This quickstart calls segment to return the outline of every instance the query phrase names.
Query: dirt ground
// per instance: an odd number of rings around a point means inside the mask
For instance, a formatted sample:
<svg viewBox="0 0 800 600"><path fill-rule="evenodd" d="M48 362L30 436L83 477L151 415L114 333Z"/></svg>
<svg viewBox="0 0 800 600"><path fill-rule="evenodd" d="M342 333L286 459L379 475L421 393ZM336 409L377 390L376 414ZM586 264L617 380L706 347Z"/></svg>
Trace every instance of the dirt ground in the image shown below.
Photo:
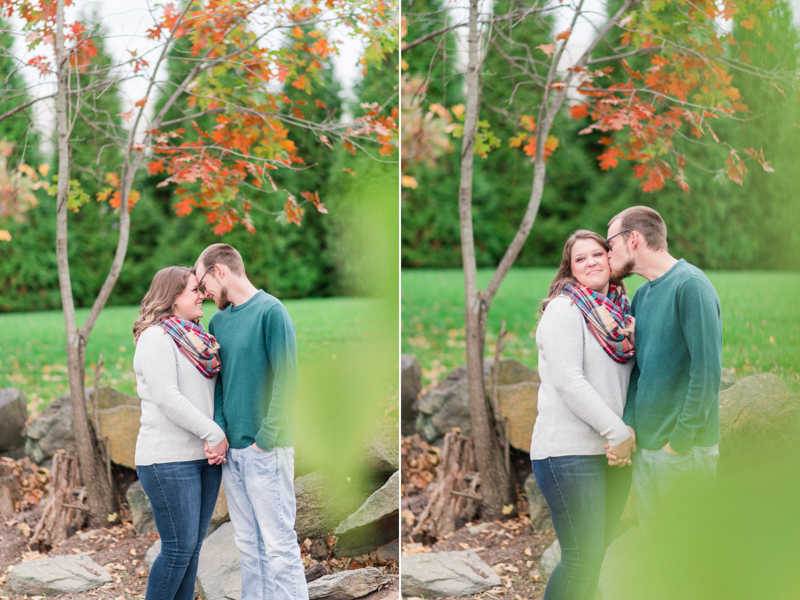
<svg viewBox="0 0 800 600"><path fill-rule="evenodd" d="M500 576L504 586L494 588L475 597L487 600L538 600L543 597L545 585L541 580L539 561L543 552L556 540L554 531L534 531L527 515L527 504L522 500L518 507L518 516L504 521L483 522L475 520L463 524L440 540L416 539L411 536L413 525L426 506L429 494L428 486L434 479L437 464L436 455L438 450L417 439L405 438L403 443L404 467L409 467L404 475L401 504L402 524L402 556L416 553L472 550Z"/></svg>
<svg viewBox="0 0 800 600"><path fill-rule="evenodd" d="M47 485L46 471L38 470L29 462L21 467L21 477L24 482L19 510L12 518L0 521L0 600L44 600L39 595L32 598L14 595L7 585L7 575L9 568L24 561L51 556L69 555L84 552L111 574L113 582L91 591L78 594L57 596L61 600L95 599L102 600L144 600L147 583L147 569L144 563L145 553L159 537L155 534L137 535L130 520L130 510L123 504L120 511L121 523L97 529L85 529L68 538L60 545L43 554L29 543L29 537L41 515L40 500L44 498ZM366 566L374 566L382 570L390 579L389 584L364 597L364 600L394 600L399 598L399 571L396 563L382 564L358 564L351 560L333 558L322 561L329 573ZM131 483L130 477L123 474L117 476L118 484L126 486ZM307 556L305 547L300 546L304 562L314 561ZM2 458L6 463L11 459Z"/></svg>

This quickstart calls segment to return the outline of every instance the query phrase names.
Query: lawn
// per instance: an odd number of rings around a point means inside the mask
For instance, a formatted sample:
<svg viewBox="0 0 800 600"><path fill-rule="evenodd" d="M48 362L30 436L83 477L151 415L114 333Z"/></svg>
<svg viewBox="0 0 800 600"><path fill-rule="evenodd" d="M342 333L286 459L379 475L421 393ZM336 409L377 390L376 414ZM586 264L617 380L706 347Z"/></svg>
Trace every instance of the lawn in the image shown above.
<svg viewBox="0 0 800 600"><path fill-rule="evenodd" d="M61 311L0 314L0 329L3 333L4 344L0 352L0 387L16 387L25 392L31 412L38 413L54 399L68 391L64 323ZM382 327L377 321L382 313L374 300L359 298L330 298L322 299L288 300L284 303L296 326L301 377L304 364L332 361L351 355ZM138 306L107 307L102 313L90 337L87 352L87 386L93 386L98 353L103 354L104 372L100 385L110 385L125 393L136 394L136 384L132 364L135 348L132 337L132 326L138 314ZM206 325L216 309L212 302L205 302L202 322ZM78 323L84 321L90 309L78 309ZM387 331L396 331L394 324Z"/></svg>
<svg viewBox="0 0 800 600"><path fill-rule="evenodd" d="M723 330L723 366L732 370L737 378L758 372L773 372L783 377L792 388L800 391L800 312L792 300L800 295L800 273L709 271L708 275L721 298ZM403 270L402 275L402 352L415 355L422 366L424 385L428 385L466 361L465 351L463 273L459 270ZM502 356L514 358L533 369L537 366L537 354L534 336L539 315L539 303L546 293L556 270L540 268L511 269L496 296L490 311L487 332L487 355L494 355L495 343L503 319L509 332ZM491 278L492 270L478 270L479 286L485 287ZM631 295L644 280L635 275L627 281Z"/></svg>

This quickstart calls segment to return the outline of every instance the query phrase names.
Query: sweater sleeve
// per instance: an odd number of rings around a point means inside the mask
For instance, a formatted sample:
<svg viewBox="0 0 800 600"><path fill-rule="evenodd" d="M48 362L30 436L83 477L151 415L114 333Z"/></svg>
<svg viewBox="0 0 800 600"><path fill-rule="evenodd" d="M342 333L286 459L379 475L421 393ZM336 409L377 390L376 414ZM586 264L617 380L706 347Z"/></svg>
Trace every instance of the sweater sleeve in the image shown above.
<svg viewBox="0 0 800 600"><path fill-rule="evenodd" d="M174 344L170 337L157 331L146 330L139 339L140 361L142 373L153 401L164 415L175 424L208 442L211 447L224 441L225 435L221 428L211 419L206 416L183 394L178 385L177 368Z"/></svg>
<svg viewBox="0 0 800 600"><path fill-rule="evenodd" d="M547 308L540 324L538 333L555 389L559 397L574 415L586 423L608 440L611 446L619 445L630 437L630 433L624 422L603 400L585 376L583 361L584 324L579 310L565 302L553 301Z"/></svg>
<svg viewBox="0 0 800 600"><path fill-rule="evenodd" d="M275 446L278 435L285 426L292 410L297 388L297 353L295 328L287 311L282 305L275 305L266 315L264 321L264 332L266 349L270 367L273 373L272 391L267 414L255 438L256 446L265 451L271 451Z"/></svg>
<svg viewBox="0 0 800 600"><path fill-rule="evenodd" d="M222 370L219 371L215 384L214 409L213 420L222 430L227 436L227 422L224 414L223 391L223 381ZM213 316L209 323L209 333L214 336L214 320Z"/></svg>
<svg viewBox="0 0 800 600"><path fill-rule="evenodd" d="M678 453L685 454L689 452L698 431L706 423L710 410L719 404L719 391L721 376L721 352L722 338L720 313L715 294L705 283L692 279L682 286L678 298L678 308L679 318L690 356L689 382L684 406L670 435L669 440L670 447Z"/></svg>

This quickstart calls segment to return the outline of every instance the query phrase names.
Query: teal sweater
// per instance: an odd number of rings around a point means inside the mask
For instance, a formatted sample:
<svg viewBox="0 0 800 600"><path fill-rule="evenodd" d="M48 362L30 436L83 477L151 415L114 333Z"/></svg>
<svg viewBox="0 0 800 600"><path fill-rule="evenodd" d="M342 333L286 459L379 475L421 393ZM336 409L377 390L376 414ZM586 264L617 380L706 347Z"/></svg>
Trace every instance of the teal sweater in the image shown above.
<svg viewBox="0 0 800 600"><path fill-rule="evenodd" d="M214 420L224 431L232 448L244 448L255 443L264 451L293 445L292 411L297 388L297 357L295 328L285 308L279 300L260 289L250 300L238 306L230 306L214 314L209 324L209 332L215 336L220 346L219 354L222 366L216 383Z"/></svg>
<svg viewBox="0 0 800 600"><path fill-rule="evenodd" d="M623 420L634 429L637 435L637 445L649 449L659 449L668 443L675 452L686 454L692 446L707 447L719 443L719 391L721 375L721 352L722 340L720 300L711 283L701 270L682 259L663 276L642 285L637 291L632 302L632 312L636 319L636 364L632 373Z"/></svg>

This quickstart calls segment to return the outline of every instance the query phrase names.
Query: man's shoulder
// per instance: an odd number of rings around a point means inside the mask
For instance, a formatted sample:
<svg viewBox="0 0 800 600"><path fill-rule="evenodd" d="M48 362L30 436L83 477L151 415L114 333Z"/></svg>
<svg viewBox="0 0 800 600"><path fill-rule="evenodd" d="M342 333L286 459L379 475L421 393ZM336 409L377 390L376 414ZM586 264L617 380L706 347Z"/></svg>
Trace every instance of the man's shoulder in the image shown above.
<svg viewBox="0 0 800 600"><path fill-rule="evenodd" d="M718 297L715 288L703 270L682 259L676 266L677 272L676 284L680 290L695 289L704 294L711 294L715 297Z"/></svg>

